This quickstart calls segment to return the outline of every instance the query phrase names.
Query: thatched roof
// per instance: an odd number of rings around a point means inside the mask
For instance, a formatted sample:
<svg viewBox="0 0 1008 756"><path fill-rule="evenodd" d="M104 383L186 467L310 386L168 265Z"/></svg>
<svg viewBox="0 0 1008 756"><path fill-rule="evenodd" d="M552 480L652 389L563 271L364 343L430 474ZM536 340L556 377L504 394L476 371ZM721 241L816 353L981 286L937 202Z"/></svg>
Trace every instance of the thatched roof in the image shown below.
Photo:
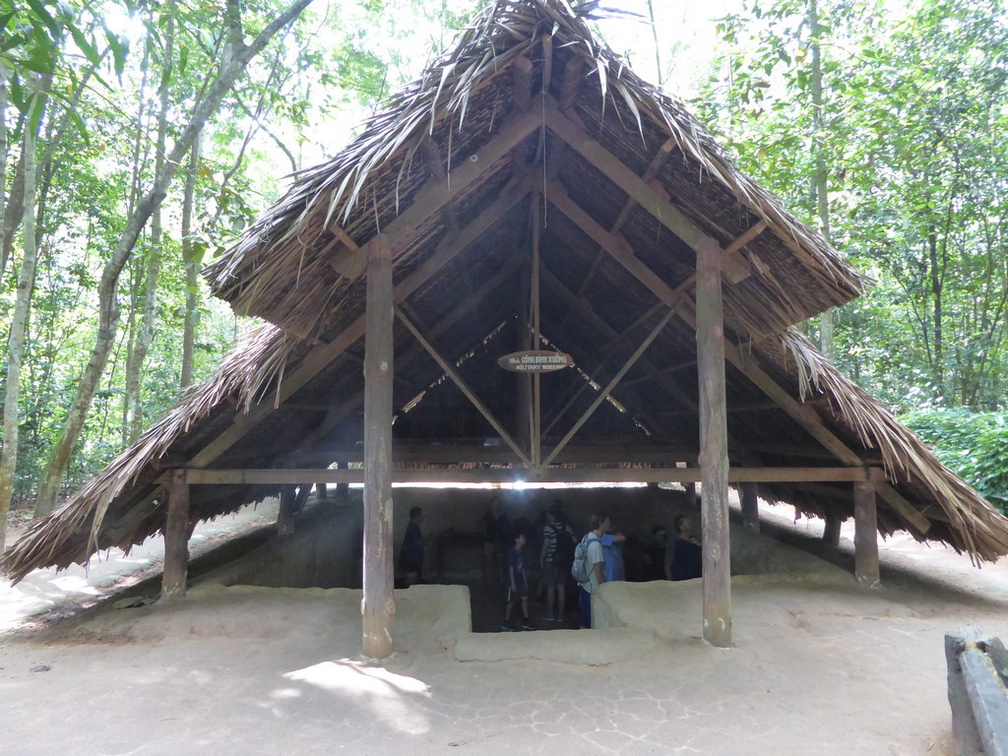
<svg viewBox="0 0 1008 756"><path fill-rule="evenodd" d="M541 334L550 346L571 354L577 367L541 379L544 448L556 443L650 333L654 340L550 469L558 478L574 467L633 468L696 462L698 440L696 356L692 291L697 243L710 236L723 248L730 456L733 467L883 467L887 480L879 483L879 532L906 529L920 539L944 542L980 561L1008 554L1008 523L869 396L841 375L792 327L796 322L857 296L863 281L819 235L790 216L770 194L739 172L683 107L642 81L593 37L584 19L563 0L500 2L479 17L457 46L374 117L355 141L330 161L297 176L289 193L207 272L213 288L238 310L273 320L227 358L217 376L196 390L54 515L36 524L4 558L3 566L16 580L35 567L85 561L97 548L128 547L161 530L166 512L161 476L171 468L314 468L361 457L364 266L368 243L380 232L391 241L399 316L395 332L395 439L398 469L435 469L449 479L461 469L522 477L523 467L492 428L403 324L410 319L515 439L527 443L528 424L515 407L523 379L496 368L497 356L529 345L532 281L539 279ZM850 483L760 483L760 495L817 516L851 517ZM192 485L192 520L211 518L280 489L278 485ZM533 245L540 249L539 275L531 271Z"/></svg>

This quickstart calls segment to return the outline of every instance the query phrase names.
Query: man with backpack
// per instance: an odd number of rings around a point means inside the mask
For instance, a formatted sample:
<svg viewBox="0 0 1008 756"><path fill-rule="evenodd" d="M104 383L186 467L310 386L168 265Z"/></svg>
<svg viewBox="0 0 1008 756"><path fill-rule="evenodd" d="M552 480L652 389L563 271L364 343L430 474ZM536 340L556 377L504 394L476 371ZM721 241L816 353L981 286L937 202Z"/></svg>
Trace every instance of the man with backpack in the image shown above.
<svg viewBox="0 0 1008 756"><path fill-rule="evenodd" d="M611 529L611 519L608 515L602 516L592 515L589 521L590 530L584 537L575 550L575 556L571 571L579 585L581 627L587 629L591 627L591 597L593 590L606 581L604 570L604 554L601 537Z"/></svg>

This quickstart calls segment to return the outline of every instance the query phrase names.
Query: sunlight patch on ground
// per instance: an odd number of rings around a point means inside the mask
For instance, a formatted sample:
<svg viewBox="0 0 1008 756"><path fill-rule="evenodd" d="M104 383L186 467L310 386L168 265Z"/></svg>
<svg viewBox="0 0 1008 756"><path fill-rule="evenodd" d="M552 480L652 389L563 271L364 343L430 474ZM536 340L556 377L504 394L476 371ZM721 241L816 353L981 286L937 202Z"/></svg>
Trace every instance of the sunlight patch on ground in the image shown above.
<svg viewBox="0 0 1008 756"><path fill-rule="evenodd" d="M430 724L423 712L413 710L410 699L417 696L429 697L431 693L430 686L418 679L394 673L380 667L370 667L349 659L344 659L337 661L327 661L284 674L287 679L313 686L339 696L349 696L361 699L370 711L392 729L409 734L422 734L430 730Z"/></svg>

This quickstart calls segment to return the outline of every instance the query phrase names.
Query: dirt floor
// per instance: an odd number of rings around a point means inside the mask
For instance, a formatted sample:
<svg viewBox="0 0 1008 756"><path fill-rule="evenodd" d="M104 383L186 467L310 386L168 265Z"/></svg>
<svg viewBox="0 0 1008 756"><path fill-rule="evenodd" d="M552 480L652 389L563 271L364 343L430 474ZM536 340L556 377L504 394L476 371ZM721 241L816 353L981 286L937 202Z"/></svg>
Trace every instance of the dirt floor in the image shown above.
<svg viewBox="0 0 1008 756"><path fill-rule="evenodd" d="M473 591L472 608L464 586L420 586L397 592L396 654L380 667L360 658L360 592L348 589L282 589L202 585L176 605L112 608L129 602L99 600L130 579L124 572L157 573L157 551L104 562L105 576L38 572L16 588L0 582L0 752L7 754L315 754L343 750L364 754L442 753L643 754L950 754L943 634L969 623L1008 640L1008 561L976 570L966 559L940 547L924 547L901 535L882 543L884 587L872 592L849 579L851 533L845 531L840 551L825 554L838 568L811 576L771 575L733 579L734 649L714 649L700 641L701 600L698 584L613 584L605 599L617 628L588 631L568 629L514 633L471 633L498 621L500 605L492 594ZM821 527L776 508L763 521L772 537L815 549ZM262 509L197 535L212 545L232 526L254 533L273 513ZM48 606L48 613L25 623L22 616ZM59 597L61 580L72 600Z"/></svg>

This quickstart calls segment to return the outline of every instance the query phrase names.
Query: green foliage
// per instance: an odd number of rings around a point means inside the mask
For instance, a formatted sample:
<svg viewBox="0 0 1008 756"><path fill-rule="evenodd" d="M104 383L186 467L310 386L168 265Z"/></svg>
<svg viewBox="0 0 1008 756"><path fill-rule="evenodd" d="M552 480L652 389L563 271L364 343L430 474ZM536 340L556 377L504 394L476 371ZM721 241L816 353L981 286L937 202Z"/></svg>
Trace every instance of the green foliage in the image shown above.
<svg viewBox="0 0 1008 756"><path fill-rule="evenodd" d="M867 388L901 410L924 406L969 406L975 410L999 408L1004 402L1004 378L1008 363L1008 192L1003 178L1008 172L1008 22L1001 2L975 4L960 0L916 0L904 9L868 0L820 3L823 100L820 125L814 129L814 110L810 108L809 27L804 18L811 0L775 0L769 3L747 3L742 11L720 20L723 57L697 104L705 120L721 132L743 168L782 197L794 214L809 222L816 220L814 194L809 187L815 145L821 145L827 166L832 240L878 284L866 297L840 311L835 336L838 363Z"/></svg>
<svg viewBox="0 0 1008 756"><path fill-rule="evenodd" d="M937 456L944 464L958 473L992 504L1008 514L1008 415L999 412L975 413L965 409L915 412L903 416L899 419L933 448Z"/></svg>

